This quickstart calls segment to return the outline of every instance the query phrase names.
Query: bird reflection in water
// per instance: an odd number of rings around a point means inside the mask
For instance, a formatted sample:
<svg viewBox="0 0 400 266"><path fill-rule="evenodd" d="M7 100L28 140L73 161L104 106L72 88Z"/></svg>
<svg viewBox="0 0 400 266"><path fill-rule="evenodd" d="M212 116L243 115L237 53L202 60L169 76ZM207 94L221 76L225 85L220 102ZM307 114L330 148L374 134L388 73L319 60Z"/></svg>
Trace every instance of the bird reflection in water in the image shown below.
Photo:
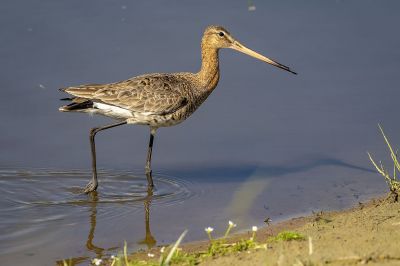
<svg viewBox="0 0 400 266"><path fill-rule="evenodd" d="M150 224L150 208L153 195L153 189L149 187L148 186L147 195L144 201L145 217L145 237L143 240L139 241L138 240L138 244L144 244L146 245L148 249L150 249L156 245L156 240L151 233Z"/></svg>
<svg viewBox="0 0 400 266"><path fill-rule="evenodd" d="M101 259L104 255L104 250L106 249L97 246L93 243L95 230L96 229L97 215L98 194L97 192L90 194L90 204L91 208L90 215L90 228L86 244L87 249L94 252L96 254L96 258ZM116 248L110 248L112 249L108 249L108 250L112 250Z"/></svg>
<svg viewBox="0 0 400 266"><path fill-rule="evenodd" d="M90 206L90 228L86 242L86 246L87 250L95 253L95 256L83 256L65 259L56 261L56 265L64 266L66 262L70 266L71 266L80 264L88 260L93 258L102 259L110 256L109 252L117 249L120 247L103 248L98 246L94 244L94 239L96 227L97 219L97 205L99 200L99 196L97 190L89 194L90 198L89 204ZM145 221L145 237L136 243L143 245L146 245L149 250L156 245L157 241L153 236L151 232L150 223L150 208L153 196L153 189L149 187L147 190L147 194L143 201L144 205Z"/></svg>

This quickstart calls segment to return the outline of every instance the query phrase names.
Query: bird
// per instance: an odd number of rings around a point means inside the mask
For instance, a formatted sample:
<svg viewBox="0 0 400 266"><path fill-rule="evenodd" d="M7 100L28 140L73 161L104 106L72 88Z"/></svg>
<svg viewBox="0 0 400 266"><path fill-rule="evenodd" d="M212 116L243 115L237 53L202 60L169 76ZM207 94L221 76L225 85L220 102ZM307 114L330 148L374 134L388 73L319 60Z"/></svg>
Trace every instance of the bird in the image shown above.
<svg viewBox="0 0 400 266"><path fill-rule="evenodd" d="M98 186L96 159L95 137L98 132L123 125L141 125L148 126L150 130L150 136L145 167L148 188L154 188L151 163L153 144L157 128L174 126L186 120L208 97L216 87L220 78L219 59L219 49L229 48L243 53L293 74L298 74L288 67L258 53L248 48L235 39L228 30L221 26L211 25L205 28L201 41L201 66L199 71L195 73L188 72L170 73L155 73L139 75L122 81L106 84L88 84L68 87L59 89L71 96L60 100L70 101L70 103L59 108L60 112L79 112L102 115L114 119L115 123L93 128L89 131L92 161L92 178L83 190L84 194L95 191Z"/></svg>

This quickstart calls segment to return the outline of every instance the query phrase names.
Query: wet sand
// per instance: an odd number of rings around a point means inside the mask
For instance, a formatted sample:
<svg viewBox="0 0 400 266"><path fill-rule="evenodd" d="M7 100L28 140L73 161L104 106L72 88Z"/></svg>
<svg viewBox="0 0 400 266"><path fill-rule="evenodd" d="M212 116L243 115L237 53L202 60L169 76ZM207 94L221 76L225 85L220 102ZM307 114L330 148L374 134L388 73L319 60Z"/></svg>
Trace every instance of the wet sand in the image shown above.
<svg viewBox="0 0 400 266"><path fill-rule="evenodd" d="M257 232L257 241L261 243L267 243L267 248L236 253L224 256L204 260L200 265L326 265L357 265L361 264L376 265L400 265L400 203L395 203L382 199L375 199L365 203L360 203L355 207L343 211L321 212L305 217L296 218L265 227ZM304 235L306 239L301 241L271 241L270 238L283 230L288 230L298 232ZM207 249L208 241L186 243L182 247L185 252L201 252ZM248 238L252 234L249 232L233 235L228 242L234 242L239 239ZM145 259L147 254L136 253L134 257ZM310 236L313 248L311 256L309 238ZM158 252L153 250L154 254Z"/></svg>

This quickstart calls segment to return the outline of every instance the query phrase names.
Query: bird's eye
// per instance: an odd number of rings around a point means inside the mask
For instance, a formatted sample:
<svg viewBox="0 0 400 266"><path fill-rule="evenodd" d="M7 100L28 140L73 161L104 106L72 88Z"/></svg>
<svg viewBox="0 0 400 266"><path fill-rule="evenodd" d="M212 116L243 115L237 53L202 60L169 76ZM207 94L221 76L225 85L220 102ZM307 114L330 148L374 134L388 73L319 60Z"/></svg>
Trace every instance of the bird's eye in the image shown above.
<svg viewBox="0 0 400 266"><path fill-rule="evenodd" d="M224 36L224 33L223 32L219 32L219 36L222 37Z"/></svg>

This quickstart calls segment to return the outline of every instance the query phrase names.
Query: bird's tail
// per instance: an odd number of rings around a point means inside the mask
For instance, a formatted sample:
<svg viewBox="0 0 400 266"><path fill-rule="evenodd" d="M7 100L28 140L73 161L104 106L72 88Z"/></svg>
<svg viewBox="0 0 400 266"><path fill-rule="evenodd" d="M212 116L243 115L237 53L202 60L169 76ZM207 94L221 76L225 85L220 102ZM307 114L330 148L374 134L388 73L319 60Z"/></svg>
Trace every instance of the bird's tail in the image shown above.
<svg viewBox="0 0 400 266"><path fill-rule="evenodd" d="M93 102L90 100L89 100L82 98L77 97L74 97L70 98L63 98L59 100L64 101L72 101L72 103L60 107L59 110L59 111L63 112L80 111L91 108L93 108Z"/></svg>

